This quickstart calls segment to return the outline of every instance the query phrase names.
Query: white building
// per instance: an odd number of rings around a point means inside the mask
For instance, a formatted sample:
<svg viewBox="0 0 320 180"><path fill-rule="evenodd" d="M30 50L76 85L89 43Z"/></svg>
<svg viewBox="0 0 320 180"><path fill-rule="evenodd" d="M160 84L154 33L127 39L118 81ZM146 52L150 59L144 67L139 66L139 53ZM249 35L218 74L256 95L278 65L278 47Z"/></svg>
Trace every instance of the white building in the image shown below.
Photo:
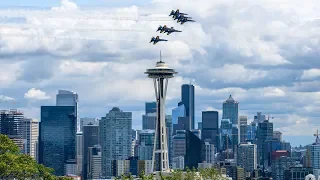
<svg viewBox="0 0 320 180"><path fill-rule="evenodd" d="M238 148L237 161L238 166L244 168L245 171L248 172L253 172L256 168L257 170L257 145L255 144L251 144L250 142L246 144L240 144Z"/></svg>
<svg viewBox="0 0 320 180"><path fill-rule="evenodd" d="M214 158L215 154L214 149L215 149L214 145L209 143L210 142L205 142L205 159L206 163L209 163L214 164Z"/></svg>
<svg viewBox="0 0 320 180"><path fill-rule="evenodd" d="M96 147L89 147L88 154L88 167L87 165L88 172L87 170L88 175L88 179L99 179L101 174L101 148L98 146L94 146Z"/></svg>
<svg viewBox="0 0 320 180"><path fill-rule="evenodd" d="M27 119L23 119L22 124L23 122L23 130L24 148L24 154L30 155L32 157L36 160L38 160L38 146L39 128L39 123L37 120L33 119L29 119L25 118Z"/></svg>
<svg viewBox="0 0 320 180"><path fill-rule="evenodd" d="M178 156L180 157L174 157L173 160L172 165L172 169L179 169L183 170L185 167L184 161L184 157L182 156Z"/></svg>

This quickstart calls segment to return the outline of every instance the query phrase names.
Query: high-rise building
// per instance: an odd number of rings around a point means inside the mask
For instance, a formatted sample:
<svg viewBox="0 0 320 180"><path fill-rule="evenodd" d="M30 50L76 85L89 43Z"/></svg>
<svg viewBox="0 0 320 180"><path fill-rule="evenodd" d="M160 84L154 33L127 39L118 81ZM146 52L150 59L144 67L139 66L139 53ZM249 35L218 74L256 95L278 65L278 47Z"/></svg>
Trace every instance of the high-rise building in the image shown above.
<svg viewBox="0 0 320 180"><path fill-rule="evenodd" d="M275 139L279 139L277 140L282 141L282 133L279 131L273 131L273 138Z"/></svg>
<svg viewBox="0 0 320 180"><path fill-rule="evenodd" d="M264 120L264 121L258 124L257 135L257 144L258 152L258 163L261 165L266 164L268 160L265 156L267 153L266 154L265 144L267 140L271 140L273 137L273 123L269 122L268 120Z"/></svg>
<svg viewBox="0 0 320 180"><path fill-rule="evenodd" d="M77 175L83 176L82 175L83 161L83 135L82 131L78 132L77 131L76 138L76 145L77 151L76 149L77 157L76 155L77 161Z"/></svg>
<svg viewBox="0 0 320 180"><path fill-rule="evenodd" d="M215 162L214 157L215 153L215 149L214 145L209 143L210 142L205 142L204 153L204 159L206 163L214 164Z"/></svg>
<svg viewBox="0 0 320 180"><path fill-rule="evenodd" d="M256 124L261 123L266 120L266 116L260 112L259 113L258 111L256 116L254 116L254 121Z"/></svg>
<svg viewBox="0 0 320 180"><path fill-rule="evenodd" d="M247 137L248 125L244 124L242 124L239 126L240 130L239 132L240 132L239 136L240 134L240 143L246 143L247 139Z"/></svg>
<svg viewBox="0 0 320 180"><path fill-rule="evenodd" d="M75 110L75 115L77 118L76 124L77 130L78 131L80 131L80 125L78 113L78 94L72 91L64 90L59 90L57 95L56 96L56 106L74 106Z"/></svg>
<svg viewBox="0 0 320 180"><path fill-rule="evenodd" d="M101 147L99 146L95 146L93 147L89 147L88 150L88 160L87 173L88 179L100 179L101 177L101 170L102 172L101 163Z"/></svg>
<svg viewBox="0 0 320 180"><path fill-rule="evenodd" d="M219 148L219 123L218 112L216 111L203 111L202 114L202 129L201 136L202 140L214 145L218 150Z"/></svg>
<svg viewBox="0 0 320 180"><path fill-rule="evenodd" d="M139 160L152 160L153 151L154 145L154 141L155 131L153 130L143 130L139 132L139 136L138 143L139 141L138 154Z"/></svg>
<svg viewBox="0 0 320 180"><path fill-rule="evenodd" d="M48 167L53 168L55 174L61 176L69 174L68 170L76 169L76 121L75 110L74 106L41 106L41 117L39 139L39 162L44 165ZM72 173L75 174L76 172Z"/></svg>
<svg viewBox="0 0 320 180"><path fill-rule="evenodd" d="M316 138L315 142L312 144L307 146L307 150L309 157L310 165L315 169L320 169L320 140L318 130L316 134L315 133Z"/></svg>
<svg viewBox="0 0 320 180"><path fill-rule="evenodd" d="M38 148L39 129L39 122L33 119L30 119L26 118L22 120L23 126L22 124L23 129L21 129L24 133L23 132L24 145L24 149L23 147L24 154L30 155L32 157L36 160L38 160L38 151L37 146Z"/></svg>
<svg viewBox="0 0 320 180"><path fill-rule="evenodd" d="M118 107L113 107L106 116L101 118L99 125L100 141L102 156L102 175L108 177L112 176L111 166L113 160L124 160L131 156L131 144L132 116L132 112L125 112L121 111Z"/></svg>
<svg viewBox="0 0 320 180"><path fill-rule="evenodd" d="M176 135L173 136L173 158L181 156L184 157L186 153L186 134L185 130L178 130L176 134Z"/></svg>
<svg viewBox="0 0 320 180"><path fill-rule="evenodd" d="M238 105L239 103L233 99L231 95L230 95L228 99L223 103L223 112L222 119L230 119L231 123L237 125L238 125L238 116L239 118L238 109Z"/></svg>
<svg viewBox="0 0 320 180"><path fill-rule="evenodd" d="M285 170L289 169L290 167L294 167L295 165L294 161L288 156L278 156L278 157L272 160L272 167L271 165L272 173L272 179L275 180L284 180Z"/></svg>
<svg viewBox="0 0 320 180"><path fill-rule="evenodd" d="M237 162L238 166L244 168L245 172L247 172L252 173L256 168L257 170L257 148L256 144L251 144L250 142L246 144L240 144L238 148Z"/></svg>
<svg viewBox="0 0 320 180"><path fill-rule="evenodd" d="M94 147L94 146L99 144L99 126L92 123L90 123L88 124L83 126L83 150L82 148L83 154L83 168L82 174L84 179L90 178L88 176L88 171L87 173L89 163L88 161L88 157L89 147Z"/></svg>
<svg viewBox="0 0 320 180"><path fill-rule="evenodd" d="M178 118L181 117L185 117L186 115L186 109L184 104L180 104L179 106L173 109L172 110L172 124L178 124Z"/></svg>
<svg viewBox="0 0 320 180"><path fill-rule="evenodd" d="M247 125L248 124L247 120L247 116L239 116L239 126L243 125Z"/></svg>
<svg viewBox="0 0 320 180"><path fill-rule="evenodd" d="M88 124L91 123L96 125L100 124L99 123L98 119L94 118L87 117L83 118L80 118L80 132L83 132L83 126Z"/></svg>
<svg viewBox="0 0 320 180"><path fill-rule="evenodd" d="M198 129L201 130L202 130L202 122L198 122Z"/></svg>
<svg viewBox="0 0 320 180"><path fill-rule="evenodd" d="M187 123L191 126L188 129L188 130L195 129L194 126L195 126L195 122L194 118L195 108L194 103L195 105L194 96L195 94L194 89L194 85L190 84L183 84L181 90L181 103L179 104L183 104L185 106L186 112L186 117L189 117L189 123Z"/></svg>
<svg viewBox="0 0 320 180"><path fill-rule="evenodd" d="M15 143L23 153L24 143L24 135L23 137L24 131L23 125L22 123L24 118L23 113L15 109L12 109L8 111L6 110L1 110L0 113L0 133L8 136L11 140L15 142Z"/></svg>
<svg viewBox="0 0 320 180"><path fill-rule="evenodd" d="M145 105L145 115L149 114L150 113L156 113L157 111L156 102L146 102Z"/></svg>
<svg viewBox="0 0 320 180"><path fill-rule="evenodd" d="M198 168L198 163L200 163L205 159L204 154L205 146L204 142L200 139L193 133L191 131L187 130L186 133L186 147L185 162L185 167L188 167L189 169Z"/></svg>
<svg viewBox="0 0 320 180"><path fill-rule="evenodd" d="M185 166L184 161L184 156L177 156L179 157L174 157L173 159L172 168L176 170L177 169L184 170Z"/></svg>
<svg viewBox="0 0 320 180"><path fill-rule="evenodd" d="M150 113L146 115L142 115L142 128L143 130L152 129L154 130L156 126L156 120L157 118L156 113Z"/></svg>
<svg viewBox="0 0 320 180"><path fill-rule="evenodd" d="M220 149L222 150L226 150L231 148L233 147L232 142L232 135L233 137L232 130L232 124L229 119L222 119L221 122L220 131L221 129L221 140L220 145L221 145Z"/></svg>

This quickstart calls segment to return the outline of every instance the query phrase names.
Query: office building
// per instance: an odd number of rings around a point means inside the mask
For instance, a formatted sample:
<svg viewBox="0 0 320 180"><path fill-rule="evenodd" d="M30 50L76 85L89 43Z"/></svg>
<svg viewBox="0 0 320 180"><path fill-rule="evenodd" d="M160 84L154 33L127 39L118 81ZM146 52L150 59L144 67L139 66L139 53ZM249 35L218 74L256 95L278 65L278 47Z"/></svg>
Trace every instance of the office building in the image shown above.
<svg viewBox="0 0 320 180"><path fill-rule="evenodd" d="M239 126L243 125L247 125L248 124L247 120L247 116L239 116Z"/></svg>
<svg viewBox="0 0 320 180"><path fill-rule="evenodd" d="M38 160L38 151L37 146L38 148L39 129L39 123L38 121L33 119L28 119L26 118L22 120L22 125L23 129L21 129L23 133L24 144L23 153L29 155L35 159L36 160Z"/></svg>
<svg viewBox="0 0 320 180"><path fill-rule="evenodd" d="M151 113L156 113L157 111L157 106L156 102L146 102L145 105L145 115L147 115Z"/></svg>
<svg viewBox="0 0 320 180"><path fill-rule="evenodd" d="M210 142L205 142L204 147L204 160L206 163L213 164L215 163L215 158L214 160L215 153L215 149L214 145L209 143Z"/></svg>
<svg viewBox="0 0 320 180"><path fill-rule="evenodd" d="M75 117L77 118L76 122L77 126L77 131L80 131L80 125L78 111L78 94L72 91L64 90L59 90L57 95L56 96L56 106L74 106L75 110Z"/></svg>
<svg viewBox="0 0 320 180"><path fill-rule="evenodd" d="M198 168L198 163L200 163L205 159L204 154L205 145L203 141L200 139L194 134L191 131L187 130L186 133L186 146L185 163L185 167L188 167L189 169Z"/></svg>
<svg viewBox="0 0 320 180"><path fill-rule="evenodd" d="M184 104L180 104L180 105L172 110L172 124L178 124L178 118L181 117L186 117L186 109Z"/></svg>
<svg viewBox="0 0 320 180"><path fill-rule="evenodd" d="M273 159L271 168L272 170L272 176L273 180L284 180L285 178L285 170L289 169L290 167L294 167L295 165L295 164L290 157L286 156L281 156L274 159Z"/></svg>
<svg viewBox="0 0 320 180"><path fill-rule="evenodd" d="M41 106L41 117L39 137L39 162L44 165L48 167L53 168L55 175L62 176L67 174L72 170L76 169L76 121L75 110L74 106Z"/></svg>
<svg viewBox="0 0 320 180"><path fill-rule="evenodd" d="M80 175L82 176L83 160L83 134L80 130L80 132L77 132L76 137L76 145L77 151L76 149L77 157L76 155L77 161L77 173L75 174Z"/></svg>
<svg viewBox="0 0 320 180"><path fill-rule="evenodd" d="M247 139L248 132L247 134L248 130L248 128L249 126L245 124L243 124L239 126L240 130L239 132L240 132L239 136L240 134L240 143L246 143Z"/></svg>
<svg viewBox="0 0 320 180"><path fill-rule="evenodd" d="M195 93L194 89L194 85L190 84L183 84L181 90L181 103L179 104L183 104L185 106L186 112L186 117L190 117L189 118L188 122L189 126L188 130L193 129L195 129L195 123L194 118L195 108L194 103L195 105L194 97Z"/></svg>
<svg viewBox="0 0 320 180"><path fill-rule="evenodd" d="M257 135L257 139L258 157L258 163L261 165L263 165L264 162L266 166L267 159L268 158L264 156L268 153L266 153L266 149L264 149L266 141L269 140L271 140L273 137L273 123L271 123L267 120L264 121L258 124Z"/></svg>
<svg viewBox="0 0 320 180"><path fill-rule="evenodd" d="M82 148L83 154L83 166L82 170L83 178L88 178L88 172L87 174L88 167L87 167L89 163L88 160L88 154L89 147L94 147L94 146L99 144L99 126L92 123L90 123L88 124L83 126L83 150Z"/></svg>
<svg viewBox="0 0 320 180"><path fill-rule="evenodd" d="M218 150L219 148L219 121L218 112L216 111L203 111L202 114L202 130L201 135L202 140L214 145Z"/></svg>
<svg viewBox="0 0 320 180"><path fill-rule="evenodd" d="M313 174L313 168L303 167L290 167L289 169L285 170L284 177L285 180L305 180L305 177L310 174Z"/></svg>
<svg viewBox="0 0 320 180"><path fill-rule="evenodd" d="M21 151L22 152L23 152L24 146L24 130L22 127L23 124L22 124L24 117L22 112L15 109L10 109L12 110L1 110L0 113L0 133L6 135L18 146Z"/></svg>
<svg viewBox="0 0 320 180"><path fill-rule="evenodd" d="M80 132L83 132L83 126L88 124L91 123L97 125L99 125L99 123L98 119L94 118L87 117L83 118L80 118Z"/></svg>
<svg viewBox="0 0 320 180"><path fill-rule="evenodd" d="M320 140L318 132L318 130L316 134L315 133L316 138L315 142L312 144L307 146L307 150L309 158L308 157L308 161L310 161L310 166L314 168L315 169L320 169Z"/></svg>
<svg viewBox="0 0 320 180"><path fill-rule="evenodd" d="M184 130L178 130L176 135L174 136L173 137L173 158L181 156L184 157L186 153L186 131Z"/></svg>
<svg viewBox="0 0 320 180"><path fill-rule="evenodd" d="M138 150L138 154L139 160L152 160L153 151L154 145L154 141L155 131L153 130L142 130L141 132L140 130L138 137L139 137L138 141L139 143Z"/></svg>
<svg viewBox="0 0 320 180"><path fill-rule="evenodd" d="M273 131L273 138L275 139L279 139L277 140L282 141L282 133L279 131Z"/></svg>
<svg viewBox="0 0 320 180"><path fill-rule="evenodd" d="M109 178L112 174L112 169L111 165L113 160L126 160L131 154L131 144L132 116L132 112L125 112L121 111L118 107L115 107L106 114L106 117L102 117L99 124L100 142L102 155L102 175Z"/></svg>
<svg viewBox="0 0 320 180"><path fill-rule="evenodd" d="M253 173L252 172L256 169L257 169L257 148L256 144L253 144L249 142L250 143L244 144L240 144L238 148L237 161L238 166L244 168L245 172Z"/></svg>
<svg viewBox="0 0 320 180"><path fill-rule="evenodd" d="M198 122L198 129L201 130L202 130L202 122Z"/></svg>
<svg viewBox="0 0 320 180"><path fill-rule="evenodd" d="M221 145L220 149L224 151L225 150L230 149L230 147L233 147L232 142L232 135L233 137L232 130L232 124L230 120L228 119L222 119L221 122L221 127L220 125L221 133L221 143L220 143Z"/></svg>
<svg viewBox="0 0 320 180"><path fill-rule="evenodd" d="M228 99L223 103L223 112L222 119L230 119L231 123L237 125L238 125L238 116L239 118L238 109L238 105L239 103L233 99L231 95L230 95Z"/></svg>
<svg viewBox="0 0 320 180"><path fill-rule="evenodd" d="M87 175L88 179L98 179L102 178L101 175L102 168L101 165L101 147L99 146L95 146L93 147L89 147L88 150L88 158Z"/></svg>
<svg viewBox="0 0 320 180"><path fill-rule="evenodd" d="M152 129L154 130L156 125L156 120L157 118L156 113L150 113L146 115L142 115L142 128L143 130Z"/></svg>
<svg viewBox="0 0 320 180"><path fill-rule="evenodd" d="M256 116L254 116L254 122L257 124L264 122L266 120L266 116L260 112L259 113L258 111Z"/></svg>
<svg viewBox="0 0 320 180"><path fill-rule="evenodd" d="M173 160L172 165L172 169L177 170L184 170L185 166L184 161L185 161L183 156L177 156L179 157L174 157Z"/></svg>

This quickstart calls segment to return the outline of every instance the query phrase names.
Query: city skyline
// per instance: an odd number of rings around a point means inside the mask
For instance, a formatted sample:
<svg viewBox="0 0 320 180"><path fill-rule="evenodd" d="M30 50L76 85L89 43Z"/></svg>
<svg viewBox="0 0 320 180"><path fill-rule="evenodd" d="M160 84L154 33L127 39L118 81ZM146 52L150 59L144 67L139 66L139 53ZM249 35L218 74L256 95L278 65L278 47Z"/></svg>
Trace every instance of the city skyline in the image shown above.
<svg viewBox="0 0 320 180"><path fill-rule="evenodd" d="M73 91L79 94L79 117L102 117L114 106L133 113L133 129L141 128L145 102L154 101L153 83L144 77L143 72L159 60L159 50L162 50L163 60L181 73L169 83L166 113L169 115L180 99L181 85L191 82L195 87L195 124L201 120L201 111L217 110L221 117L222 103L231 95L239 104L239 115L247 116L250 123L257 112L273 115L274 129L282 132L285 140L289 140L294 145L313 143L312 133L320 126L317 120L319 116L319 102L320 64L318 60L319 43L312 38L320 35L314 31L310 32L306 29L319 29L319 25L313 22L320 14L313 9L320 8L320 2L310 0L302 5L309 7L310 11L306 12L301 9L299 1L288 3L271 4L261 0L254 3L236 3L237 7L227 2L217 2L203 1L196 10L193 3L187 3L163 1L136 2L122 1L116 4L102 3L97 0L89 2L83 0L73 1L64 0L44 3L33 1L23 4L17 1L1 2L0 14L4 14L11 6L22 6L23 12L11 8L7 15L8 20L3 20L2 24L10 26L25 20L10 17L17 16L28 17L24 24L32 27L35 32L14 28L13 35L6 36L7 32L1 31L3 49L0 53L2 62L0 100L15 100L19 103L0 103L1 109L15 108L22 111L28 117L40 119L40 106L54 105L57 92L62 89ZM162 24L172 25L173 21L152 21L144 14L156 14L154 20L162 20L167 18L169 12L177 7L191 13L198 21L192 25L188 24L180 27L185 33L172 36L166 45L151 46L144 40L149 40L149 36L155 35L154 28ZM131 22L126 25L121 21L104 21L88 25L90 21L101 18L98 13L108 14L115 11L121 17L136 17L139 13L141 19L147 19L149 24L142 28L143 22ZM56 39L52 42L45 37L73 35L78 33L85 38L100 39L104 41L73 39ZM67 27L69 20L49 11L67 12L71 14L70 19L78 19L74 27ZM50 28L54 25L46 23L44 17L58 17L52 21L58 26L48 31L41 31L43 27ZM139 32L109 32L102 29L138 29ZM81 21L81 16L91 11L98 12L89 16L90 20L86 22ZM47 9L42 12L32 12L38 7L55 7L51 10ZM73 29L95 29L93 34ZM60 28L70 28L67 33L58 34ZM36 34L26 37L22 35L25 31ZM136 40L136 42L119 41L124 39ZM33 6L24 10L23 6ZM301 17L298 21L292 17ZM113 33L113 40L108 34ZM106 9L95 7L100 5ZM286 7L293 11L285 11ZM282 10L286 13L279 14Z"/></svg>

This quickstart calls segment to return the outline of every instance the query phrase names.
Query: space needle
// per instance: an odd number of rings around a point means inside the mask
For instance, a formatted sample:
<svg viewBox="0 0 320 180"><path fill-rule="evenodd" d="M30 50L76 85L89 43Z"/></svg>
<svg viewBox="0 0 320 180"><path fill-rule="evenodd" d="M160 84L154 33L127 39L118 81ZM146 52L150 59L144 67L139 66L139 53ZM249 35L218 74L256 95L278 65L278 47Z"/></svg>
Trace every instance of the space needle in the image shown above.
<svg viewBox="0 0 320 180"><path fill-rule="evenodd" d="M166 129L165 114L165 102L168 84L168 79L174 77L174 74L177 74L174 69L169 68L166 63L161 60L161 53L160 56L160 61L156 63L155 67L146 71L145 74L148 74L148 77L153 79L154 83L155 92L157 107L157 114L156 123L155 136L153 153L152 162L152 171L168 172L170 171L169 166L168 149ZM153 167L156 165L156 168Z"/></svg>

